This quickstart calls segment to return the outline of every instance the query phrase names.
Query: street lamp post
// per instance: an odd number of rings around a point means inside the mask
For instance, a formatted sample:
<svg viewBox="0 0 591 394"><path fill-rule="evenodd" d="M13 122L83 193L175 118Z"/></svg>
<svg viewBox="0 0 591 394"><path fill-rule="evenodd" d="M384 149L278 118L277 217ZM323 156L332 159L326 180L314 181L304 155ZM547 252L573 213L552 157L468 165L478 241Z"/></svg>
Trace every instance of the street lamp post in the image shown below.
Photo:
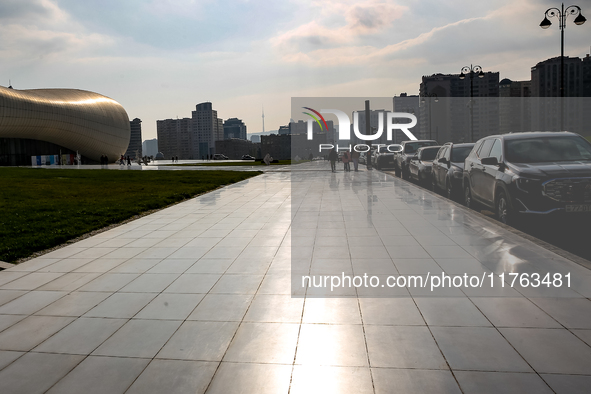
<svg viewBox="0 0 591 394"><path fill-rule="evenodd" d="M461 72L459 77L461 80L465 79L465 75L469 72L470 80L470 138L470 142L474 142L473 129L473 82L474 74L477 74L478 78L483 78L485 75L483 71L481 66L477 65L470 65L470 67L466 66L462 67Z"/></svg>
<svg viewBox="0 0 591 394"><path fill-rule="evenodd" d="M429 98L428 108L429 108L428 112L429 120L429 139L432 139L432 134L431 107L431 100L433 97L435 102L438 102L438 97L436 93L426 93L424 94L420 94L420 97L422 97L420 102L424 104L426 103L425 97Z"/></svg>
<svg viewBox="0 0 591 394"><path fill-rule="evenodd" d="M587 19L582 15L580 6L574 5L569 6L565 10L563 2L560 9L553 7L548 9L545 13L545 18L540 24L540 28L546 29L550 27L551 23L548 17L556 17L559 21L559 28L561 32L561 83L560 87L561 97L564 97L564 31L566 27L566 20L569 14L577 17L573 20L576 25L583 25Z"/></svg>
<svg viewBox="0 0 591 394"><path fill-rule="evenodd" d="M564 31L566 27L566 20L569 15L577 15L573 22L577 25L585 24L586 18L582 15L580 6L574 5L568 6L565 10L563 2L560 9L553 7L546 10L544 20L539 24L542 29L548 29L552 24L548 18L549 17L556 17L559 21L559 28L561 32L561 59L560 74L561 72L560 81L560 96L561 98L565 97L564 80ZM561 131L564 127L563 122L563 104L561 99Z"/></svg>

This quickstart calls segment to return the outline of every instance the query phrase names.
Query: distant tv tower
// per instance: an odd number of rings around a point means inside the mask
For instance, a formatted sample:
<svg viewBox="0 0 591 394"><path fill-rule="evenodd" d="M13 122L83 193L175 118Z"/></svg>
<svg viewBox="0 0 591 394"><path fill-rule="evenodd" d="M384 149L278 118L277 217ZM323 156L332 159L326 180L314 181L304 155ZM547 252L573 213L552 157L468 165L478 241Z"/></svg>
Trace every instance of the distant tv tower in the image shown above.
<svg viewBox="0 0 591 394"><path fill-rule="evenodd" d="M263 133L265 132L264 119L265 115L264 117L264 105L262 108L262 129Z"/></svg>

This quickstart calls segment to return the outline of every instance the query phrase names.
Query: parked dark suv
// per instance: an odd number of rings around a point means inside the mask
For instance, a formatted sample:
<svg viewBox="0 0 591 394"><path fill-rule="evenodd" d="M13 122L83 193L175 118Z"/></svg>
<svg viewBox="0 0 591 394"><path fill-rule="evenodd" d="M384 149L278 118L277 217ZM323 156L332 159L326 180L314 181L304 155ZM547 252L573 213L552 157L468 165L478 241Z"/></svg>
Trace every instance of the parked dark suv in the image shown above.
<svg viewBox="0 0 591 394"><path fill-rule="evenodd" d="M479 140L465 160L464 179L463 183L465 203L469 208L479 203L493 210L502 223L512 223L518 213L537 214L591 212L591 144L580 135L568 132L529 132L490 136Z"/></svg>
<svg viewBox="0 0 591 394"><path fill-rule="evenodd" d="M447 198L454 199L462 195L463 187L462 189L464 162L475 144L473 143L466 143L460 144L446 143L440 149L435 158L432 168L432 189L437 192L441 190L446 194Z"/></svg>
<svg viewBox="0 0 591 394"><path fill-rule="evenodd" d="M429 146L435 146L440 145L434 140L412 140L410 141L404 141L400 143L402 150L395 155L395 163L394 161L395 174L405 179L410 179L409 164L411 159L415 154L420 147Z"/></svg>
<svg viewBox="0 0 591 394"><path fill-rule="evenodd" d="M377 170L381 170L385 168L395 168L395 155L399 150L400 146L394 146L389 149L385 146L382 146L373 153L372 157L373 163L373 167L377 169Z"/></svg>

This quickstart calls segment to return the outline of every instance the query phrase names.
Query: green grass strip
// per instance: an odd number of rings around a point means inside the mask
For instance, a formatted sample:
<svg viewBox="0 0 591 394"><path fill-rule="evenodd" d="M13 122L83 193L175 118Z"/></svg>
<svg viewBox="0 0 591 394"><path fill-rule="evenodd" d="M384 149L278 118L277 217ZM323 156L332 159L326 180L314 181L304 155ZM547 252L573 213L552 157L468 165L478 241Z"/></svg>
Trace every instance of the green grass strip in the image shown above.
<svg viewBox="0 0 591 394"><path fill-rule="evenodd" d="M165 207L175 203L215 189L221 186L241 181L261 173L260 171L140 171L93 170L0 168L0 261L15 262L36 252L54 247L92 231L121 222L144 212Z"/></svg>

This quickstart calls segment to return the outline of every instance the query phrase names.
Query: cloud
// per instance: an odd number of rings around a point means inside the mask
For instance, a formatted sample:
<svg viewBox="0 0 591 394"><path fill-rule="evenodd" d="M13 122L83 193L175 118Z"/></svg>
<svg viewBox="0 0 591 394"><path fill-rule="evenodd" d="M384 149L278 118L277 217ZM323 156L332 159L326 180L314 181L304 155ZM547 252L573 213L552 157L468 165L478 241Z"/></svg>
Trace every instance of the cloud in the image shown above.
<svg viewBox="0 0 591 394"><path fill-rule="evenodd" d="M362 45L358 46L346 45L336 46L332 48L325 47L307 51L299 51L292 53L284 53L282 59L287 62L298 62L318 66L340 66L352 64L369 64L387 61L387 57L424 44L440 33L447 29L451 29L461 25L473 22L484 18L471 18L447 24L447 25L434 28L411 39L407 39L394 44L388 45L380 48L372 45ZM351 42L337 34L340 40L344 43ZM308 27L300 27L305 30ZM325 29L320 26L320 30ZM311 25L316 22L310 22Z"/></svg>
<svg viewBox="0 0 591 394"><path fill-rule="evenodd" d="M54 59L67 53L71 54L91 50L96 50L112 44L113 40L109 37L87 31L83 26L75 21L55 4L48 0L4 0L0 5L0 56L6 61L12 61L20 64L27 63L35 63L42 59Z"/></svg>
<svg viewBox="0 0 591 394"><path fill-rule="evenodd" d="M59 16L58 10L52 4L47 1L41 0L3 0L0 4L0 20L5 21L7 20L12 21L18 20L22 21L31 20L36 20L39 18L49 18Z"/></svg>
<svg viewBox="0 0 591 394"><path fill-rule="evenodd" d="M392 21L401 16L402 11L402 7L390 4L369 2L364 4L355 5L347 11L346 18L351 29L360 33L369 33L374 32L385 26L388 26Z"/></svg>
<svg viewBox="0 0 591 394"><path fill-rule="evenodd" d="M335 1L327 1L325 6L319 5L313 19L269 39L278 58L284 64L295 63L313 68L344 68L372 70L380 77L384 75L393 59L422 59L425 68L432 68L423 74L439 72L456 72L457 63L481 62L485 59L493 64L498 64L494 57L515 58L531 58L537 52L541 60L552 51L543 48L559 32L543 30L538 27L546 7L541 0L529 0L522 3L495 0L474 9L473 4L458 0L451 5L426 1L406 2L407 7L401 7L391 3L368 1L361 3ZM575 49L574 55L584 56L581 41L585 35L574 32L574 28L569 30L567 46ZM340 16L340 24L329 17L332 8L332 15ZM523 65L526 71L536 63ZM452 68L447 70L449 64Z"/></svg>
<svg viewBox="0 0 591 394"><path fill-rule="evenodd" d="M318 3L318 9L314 14L318 16L316 19L285 32L271 39L271 44L283 55L285 60L290 61L301 58L300 53L312 52L319 49L332 48L353 47L363 42L364 37L381 33L391 25L393 21L401 17L405 11L406 7L378 0L367 0L363 2L350 4L332 1ZM343 22L338 24L334 21L339 19ZM294 57L294 53L299 54Z"/></svg>
<svg viewBox="0 0 591 394"><path fill-rule="evenodd" d="M213 0L153 0L143 7L149 12L156 16L171 15L198 20L202 20L206 18L205 7L213 2Z"/></svg>

